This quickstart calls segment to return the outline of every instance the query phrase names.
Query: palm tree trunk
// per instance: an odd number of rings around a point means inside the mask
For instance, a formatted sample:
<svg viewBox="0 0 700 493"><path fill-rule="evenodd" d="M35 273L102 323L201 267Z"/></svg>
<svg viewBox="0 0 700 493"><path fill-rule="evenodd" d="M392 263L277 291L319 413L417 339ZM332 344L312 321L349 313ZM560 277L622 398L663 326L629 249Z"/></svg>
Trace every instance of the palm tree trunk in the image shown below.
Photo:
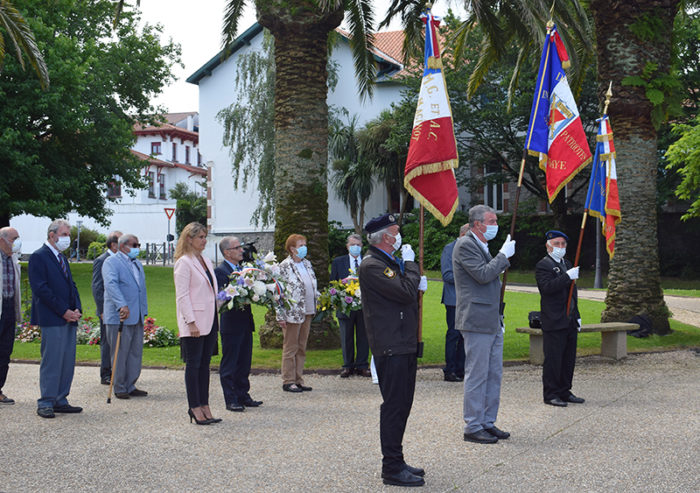
<svg viewBox="0 0 700 493"><path fill-rule="evenodd" d="M307 236L309 254L320 288L327 285L329 277L327 182L328 150L327 51L328 34L343 20L344 10L342 6L334 12L321 14L316 3L308 0L287 1L277 0L260 0L256 3L259 23L270 30L275 40L275 64L276 68L275 91L275 250L279 258L285 258L284 244L289 234L298 233ZM312 324L308 348L339 347L339 335L326 325Z"/></svg>
<svg viewBox="0 0 700 493"><path fill-rule="evenodd" d="M652 123L651 115L653 106L646 96L644 88L620 85L626 76L640 75L648 62L656 63L661 74L669 72L671 55L671 33L678 6L678 0L651 0L628 2L605 0L592 0L590 5L594 19L597 38L597 54L600 94L604 93L612 80L614 95L609 109L617 157L616 162L622 221L617 227L615 253L611 266L606 304L602 317L602 321L626 321L636 314L648 314L652 320L655 332L662 334L670 332L668 309L665 304L661 287L658 250L656 196L657 152L657 133ZM629 25L646 22L652 25L652 21L661 23L661 27L652 30L654 34L643 39L633 33Z"/></svg>

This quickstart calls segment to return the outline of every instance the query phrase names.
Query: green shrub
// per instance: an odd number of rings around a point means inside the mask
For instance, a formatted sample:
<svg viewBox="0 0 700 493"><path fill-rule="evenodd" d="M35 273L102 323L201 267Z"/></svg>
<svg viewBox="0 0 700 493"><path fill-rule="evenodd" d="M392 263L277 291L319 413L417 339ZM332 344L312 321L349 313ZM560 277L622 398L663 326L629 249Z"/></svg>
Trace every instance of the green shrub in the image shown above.
<svg viewBox="0 0 700 493"><path fill-rule="evenodd" d="M87 259L92 260L96 259L100 255L104 252L105 246L105 242L95 241L89 244L86 256ZM82 234L81 237L82 240Z"/></svg>

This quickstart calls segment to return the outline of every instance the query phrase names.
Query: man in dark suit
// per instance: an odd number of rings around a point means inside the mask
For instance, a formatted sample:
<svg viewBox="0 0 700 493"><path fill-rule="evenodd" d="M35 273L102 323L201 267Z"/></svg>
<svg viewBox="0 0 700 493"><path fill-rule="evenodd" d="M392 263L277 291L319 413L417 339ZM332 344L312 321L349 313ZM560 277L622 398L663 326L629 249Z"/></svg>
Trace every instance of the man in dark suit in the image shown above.
<svg viewBox="0 0 700 493"><path fill-rule="evenodd" d="M441 302L445 305L447 329L445 337L445 366L443 370L445 381L454 382L461 382L464 378L464 370L465 358L463 338L460 331L455 329L455 321L456 293L454 279L452 257L456 239L446 245L443 250L441 257L441 274L443 282L442 298ZM469 230L469 225L465 224L460 228L459 237L464 236Z"/></svg>
<svg viewBox="0 0 700 493"><path fill-rule="evenodd" d="M577 334L581 326L581 321L577 303L577 290L575 285L569 312L566 312L568 296L571 284L579 277L579 267L572 267L570 262L564 258L568 237L560 231L552 230L545 233L547 254L536 266L536 279L541 298L541 320L542 324L544 360L543 369L543 395L545 403L553 406L566 407L568 402L582 404L585 399L574 396L571 391L576 356Z"/></svg>
<svg viewBox="0 0 700 493"><path fill-rule="evenodd" d="M103 318L104 304L104 283L102 273L102 267L105 259L117 253L119 237L123 234L119 231L109 232L106 241L106 251L96 258L93 262L92 291L93 297L96 304L96 311L100 324L100 348L101 358L100 371L101 383L105 385L109 385L111 376L111 366L109 337L107 337L106 330Z"/></svg>
<svg viewBox="0 0 700 493"><path fill-rule="evenodd" d="M70 226L67 221L59 219L49 224L47 242L30 256L28 267L28 276L32 291L31 324L40 326L41 336L40 390L41 396L38 400L37 414L43 418L54 418L56 413L79 413L83 408L69 405L67 398L72 382L75 364L77 323L83 314L79 294L73 279L67 259L61 252L70 247Z"/></svg>
<svg viewBox="0 0 700 493"><path fill-rule="evenodd" d="M253 334L255 327L250 304L242 309L232 309L220 314L220 329L222 345L222 356L219 370L220 380L224 395L227 410L241 413L247 407L258 407L264 402L253 400L249 393L250 387L249 378L252 358ZM214 270L220 291L231 281L229 277L232 272L241 270L240 262L243 258L243 248L238 237L223 237L218 246L225 260Z"/></svg>
<svg viewBox="0 0 700 493"><path fill-rule="evenodd" d="M501 273L510 265L509 258L515 253L515 242L508 235L498 254L492 258L488 248L488 242L494 239L498 230L497 217L494 209L485 205L476 205L469 210L469 220L470 232L457 241L453 254L453 263L457 302L456 309L456 326L464 338L466 364L465 368L463 414L465 424L463 440L483 444L495 443L500 439L507 439L511 434L495 426L499 407L502 372L504 323L500 309Z"/></svg>
<svg viewBox="0 0 700 493"><path fill-rule="evenodd" d="M368 367L369 346L365 329L362 310L353 310L348 317L339 310L336 315L339 323L343 360L343 368L340 375L342 379L349 377L353 372L365 377L371 377L371 373ZM356 233L348 236L346 246L349 254L337 257L332 262L330 280L341 280L350 276L357 276L358 269L361 262L362 237ZM355 353L355 344L358 348Z"/></svg>

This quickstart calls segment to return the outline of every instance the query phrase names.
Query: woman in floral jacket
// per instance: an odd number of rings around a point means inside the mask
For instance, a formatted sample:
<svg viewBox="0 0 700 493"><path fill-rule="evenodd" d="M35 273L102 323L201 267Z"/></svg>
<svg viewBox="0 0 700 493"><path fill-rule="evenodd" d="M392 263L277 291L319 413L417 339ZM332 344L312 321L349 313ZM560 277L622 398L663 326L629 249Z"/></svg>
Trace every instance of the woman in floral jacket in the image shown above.
<svg viewBox="0 0 700 493"><path fill-rule="evenodd" d="M311 321L314 315L317 302L319 295L316 277L311 264L305 257L307 253L306 237L298 234L292 234L286 239L285 248L289 256L280 263L281 279L285 280L290 294L291 307L277 311L277 319L283 330L282 373L284 391L293 392L312 391L311 387L303 385L303 370L306 354L306 348Z"/></svg>

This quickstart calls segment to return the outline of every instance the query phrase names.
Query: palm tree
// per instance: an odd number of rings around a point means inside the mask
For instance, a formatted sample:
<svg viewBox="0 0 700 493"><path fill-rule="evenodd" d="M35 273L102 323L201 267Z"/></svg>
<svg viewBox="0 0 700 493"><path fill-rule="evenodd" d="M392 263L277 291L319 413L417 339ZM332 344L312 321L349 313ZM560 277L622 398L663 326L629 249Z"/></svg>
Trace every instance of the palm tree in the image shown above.
<svg viewBox="0 0 700 493"><path fill-rule="evenodd" d="M599 96L603 94L612 80L615 96L609 110L614 130L620 198L623 219L617 230L616 253L612 262L603 321L625 321L637 314L644 313L650 315L657 333L669 332L668 313L660 286L656 211L657 135L653 118L659 112L646 96L647 89L657 89L655 96L663 100L663 88L653 87L654 80L663 81L669 79L672 44L670 35L680 0L642 0L634 2L558 0L551 14L567 44L573 64L572 86L576 87L593 55L597 62L599 81ZM465 8L472 14L462 27L465 33L477 23L484 33L481 55L470 81L472 92L485 77L491 64L498 59L510 43L518 43L520 54L511 82L516 85L520 66L528 60L536 60L542 44L545 23L550 17L551 0L525 0L497 1L465 0ZM589 4L596 31L591 30L583 5ZM638 85L625 85L633 76L637 81L644 73L649 78ZM401 4L414 4L409 0L404 0ZM649 67L657 69L649 75Z"/></svg>
<svg viewBox="0 0 700 493"><path fill-rule="evenodd" d="M37 74L42 88L48 87L50 81L47 67L45 63L42 55L37 45L33 34L26 21L20 13L9 0L0 0L0 72L2 72L3 61L6 54L6 47L8 43L5 38L7 37L18 61L24 70L25 67L24 56L26 56Z"/></svg>

